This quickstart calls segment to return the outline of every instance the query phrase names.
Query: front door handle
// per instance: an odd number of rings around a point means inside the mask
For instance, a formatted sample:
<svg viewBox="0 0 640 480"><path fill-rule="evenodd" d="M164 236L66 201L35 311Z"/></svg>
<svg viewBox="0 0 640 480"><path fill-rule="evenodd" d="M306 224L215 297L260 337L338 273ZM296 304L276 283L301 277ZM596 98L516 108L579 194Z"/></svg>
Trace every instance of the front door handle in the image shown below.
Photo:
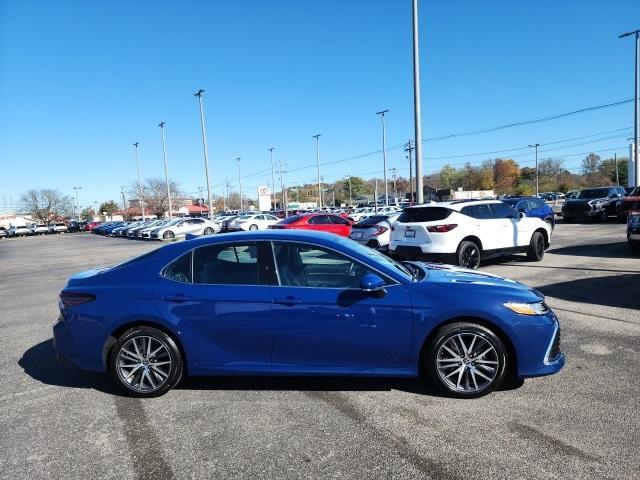
<svg viewBox="0 0 640 480"><path fill-rule="evenodd" d="M290 306L298 305L303 303L303 301L299 299L290 296L286 296L288 297L277 298L273 300L273 303L281 305Z"/></svg>
<svg viewBox="0 0 640 480"><path fill-rule="evenodd" d="M182 294L178 294L174 295L168 295L164 297L164 300L169 302L180 303L188 301L192 300L191 299L191 297L186 296Z"/></svg>

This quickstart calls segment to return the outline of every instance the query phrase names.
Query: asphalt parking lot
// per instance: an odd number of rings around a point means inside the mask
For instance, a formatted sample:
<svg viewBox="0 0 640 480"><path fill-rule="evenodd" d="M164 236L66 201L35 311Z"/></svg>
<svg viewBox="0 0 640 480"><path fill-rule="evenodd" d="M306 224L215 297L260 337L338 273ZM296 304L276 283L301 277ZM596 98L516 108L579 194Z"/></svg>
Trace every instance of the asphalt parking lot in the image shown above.
<svg viewBox="0 0 640 480"><path fill-rule="evenodd" d="M435 479L540 478L640 478L640 257L632 256L625 243L624 225L612 222L605 224L558 225L544 261L530 264L521 256L493 262L481 269L515 279L542 290L561 319L567 366L556 376L527 380L522 386L506 389L476 400L455 400L438 396L417 381L308 378L227 378L189 379L160 399L144 400L119 397L103 377L57 365L51 341L51 327L57 316L57 295L71 273L91 267L112 264L156 247L160 244L77 234L0 240L0 360L3 382L0 398L0 478L115 478L119 479L222 478L270 479L277 478L431 478Z"/></svg>

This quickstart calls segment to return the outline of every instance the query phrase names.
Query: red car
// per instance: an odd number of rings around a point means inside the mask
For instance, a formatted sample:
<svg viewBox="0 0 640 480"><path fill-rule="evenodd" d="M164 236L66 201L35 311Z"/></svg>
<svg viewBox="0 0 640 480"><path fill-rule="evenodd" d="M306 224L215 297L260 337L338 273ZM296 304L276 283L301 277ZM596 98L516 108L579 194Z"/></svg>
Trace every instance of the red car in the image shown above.
<svg viewBox="0 0 640 480"><path fill-rule="evenodd" d="M620 223L626 223L628 214L632 210L640 210L640 187L636 187L630 194L622 199L617 205L617 216Z"/></svg>
<svg viewBox="0 0 640 480"><path fill-rule="evenodd" d="M269 226L270 229L299 229L323 231L332 233L349 238L351 231L352 222L340 216L332 214L316 213L318 214L298 215L293 215L281 221L274 225Z"/></svg>
<svg viewBox="0 0 640 480"><path fill-rule="evenodd" d="M93 221L91 222L87 222L85 229L87 231L91 231L95 228L99 226L102 223L94 221Z"/></svg>

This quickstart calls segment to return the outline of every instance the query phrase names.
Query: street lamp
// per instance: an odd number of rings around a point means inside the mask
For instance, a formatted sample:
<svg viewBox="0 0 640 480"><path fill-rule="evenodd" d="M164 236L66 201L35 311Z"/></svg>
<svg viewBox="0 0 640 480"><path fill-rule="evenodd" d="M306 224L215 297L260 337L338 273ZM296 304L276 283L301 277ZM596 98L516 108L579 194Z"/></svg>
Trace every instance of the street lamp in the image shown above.
<svg viewBox="0 0 640 480"><path fill-rule="evenodd" d="M420 77L419 54L419 39L418 16L418 0L413 0L412 9L413 43L413 76L414 98L414 120L415 142L416 181L417 199L417 203L421 205L424 201L423 182L422 149L421 124L420 95Z"/></svg>
<svg viewBox="0 0 640 480"><path fill-rule="evenodd" d="M386 136L384 116L390 110L386 109L375 113L381 116L382 128L382 138L383 160L383 175L385 198L385 206L389 206L388 195L387 175L386 158Z"/></svg>
<svg viewBox="0 0 640 480"><path fill-rule="evenodd" d="M322 207L321 181L320 173L319 158L319 138L322 134L317 134L312 137L316 139L316 156L317 170L318 192L318 208Z"/></svg>
<svg viewBox="0 0 640 480"><path fill-rule="evenodd" d="M529 147L534 148L535 148L535 175L536 189L535 187L536 196L538 196L539 192L539 184L538 163L538 147L541 145L538 143L532 145L528 145Z"/></svg>
<svg viewBox="0 0 640 480"><path fill-rule="evenodd" d="M207 146L204 115L203 102L202 94L206 91L200 89L193 95L198 97L199 102L201 125L202 138L203 146L203 150L205 165L205 171L207 187L208 196L208 200L209 218L212 219L213 215L212 201L209 174L208 153Z"/></svg>
<svg viewBox="0 0 640 480"><path fill-rule="evenodd" d="M164 127L166 123L163 121L157 125L161 128L162 147L163 151L164 168L168 200L169 218L172 219L172 204L170 188L169 180L168 175L167 158L166 151L165 134Z"/></svg>
<svg viewBox="0 0 640 480"><path fill-rule="evenodd" d="M75 192L76 208L75 207L77 219L79 222L80 218L80 209L78 199L78 190L82 189L82 186L76 187L75 186L71 188L73 188Z"/></svg>
<svg viewBox="0 0 640 480"><path fill-rule="evenodd" d="M635 69L634 102L634 156L635 174L634 183L636 187L640 185L640 156L639 139L640 135L639 128L639 117L640 113L639 108L640 84L640 30L635 30L635 31L624 33L618 37L622 38L634 35L636 40L635 45Z"/></svg>
<svg viewBox="0 0 640 480"><path fill-rule="evenodd" d="M244 212L243 201L243 196L242 187L241 176L240 163L241 157L237 157L236 159L238 166L238 177L239 185L240 205L240 212Z"/></svg>
<svg viewBox="0 0 640 480"><path fill-rule="evenodd" d="M141 210L142 220L145 220L144 206L143 199L143 193L141 181L140 168L139 155L138 151L139 145L139 141L134 143L137 166L138 183L140 200L139 201Z"/></svg>

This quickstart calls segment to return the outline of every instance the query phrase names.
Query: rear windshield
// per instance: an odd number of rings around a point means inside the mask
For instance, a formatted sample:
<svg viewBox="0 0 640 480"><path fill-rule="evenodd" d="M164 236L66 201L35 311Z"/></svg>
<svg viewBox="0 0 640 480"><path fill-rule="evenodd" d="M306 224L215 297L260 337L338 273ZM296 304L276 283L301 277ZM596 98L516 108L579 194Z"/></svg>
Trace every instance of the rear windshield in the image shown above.
<svg viewBox="0 0 640 480"><path fill-rule="evenodd" d="M438 221L446 219L451 213L450 209L442 207L413 207L405 209L398 219L398 222L405 223Z"/></svg>
<svg viewBox="0 0 640 480"><path fill-rule="evenodd" d="M289 224L294 223L300 219L302 217L299 215L294 215L280 221L279 223L282 224Z"/></svg>
<svg viewBox="0 0 640 480"><path fill-rule="evenodd" d="M389 218L388 217L383 215L380 215L376 216L371 216L366 218L359 222L358 221L358 225L375 225L380 222L385 221Z"/></svg>

